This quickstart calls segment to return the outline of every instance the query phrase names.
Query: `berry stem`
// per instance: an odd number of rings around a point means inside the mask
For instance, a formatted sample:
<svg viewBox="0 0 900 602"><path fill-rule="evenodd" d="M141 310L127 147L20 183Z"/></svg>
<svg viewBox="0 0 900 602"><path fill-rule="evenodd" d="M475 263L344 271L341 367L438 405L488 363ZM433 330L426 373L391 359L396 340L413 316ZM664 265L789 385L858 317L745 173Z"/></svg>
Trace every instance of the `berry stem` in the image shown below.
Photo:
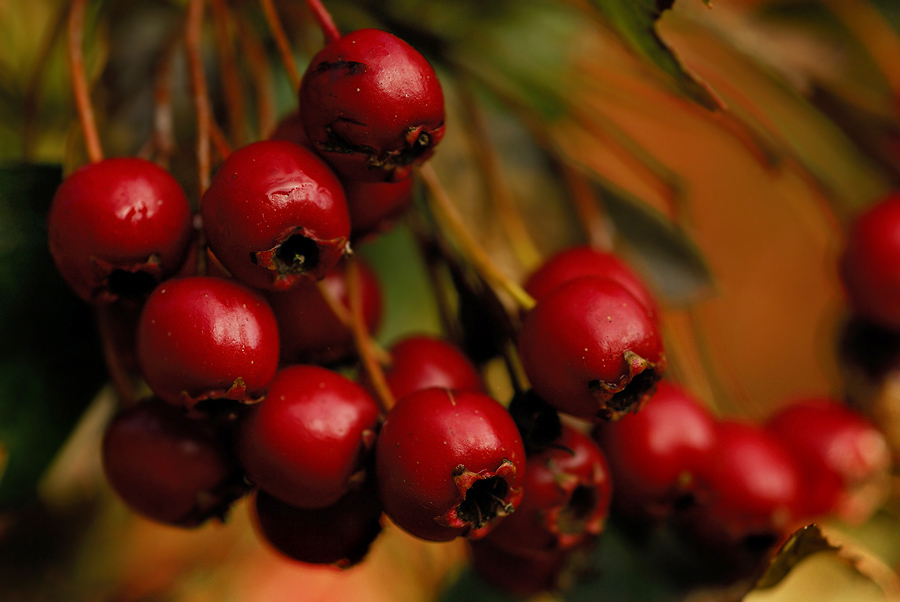
<svg viewBox="0 0 900 602"><path fill-rule="evenodd" d="M306 0L306 3L320 27L324 36L326 45L336 41L342 37L332 18L328 10L322 4L319 0Z"/></svg>
<svg viewBox="0 0 900 602"><path fill-rule="evenodd" d="M534 269L543 259L529 232L526 224L516 205L512 192L505 178L494 146L488 134L489 128L484 115L468 86L461 86L465 117L463 121L477 165L481 166L488 196L494 204L502 226L514 252L521 265L528 270Z"/></svg>
<svg viewBox="0 0 900 602"><path fill-rule="evenodd" d="M324 285L322 281L316 281L316 285L321 295L333 313L343 325L352 330L354 326L354 318L352 312ZM377 362L382 365L390 363L391 359L390 354L375 341L370 337L368 337L371 350Z"/></svg>
<svg viewBox="0 0 900 602"><path fill-rule="evenodd" d="M231 141L237 146L243 145L246 140L247 125L243 94L235 52L232 42L229 14L226 0L212 0L212 10L216 44L225 103L228 110L228 124Z"/></svg>
<svg viewBox="0 0 900 602"><path fill-rule="evenodd" d="M256 106L258 135L262 137L267 136L273 128L276 122L274 107L272 73L269 61L265 54L265 50L257 37L251 30L244 18L237 18L236 23L241 47L250 66L251 75L254 80L254 89L256 96Z"/></svg>
<svg viewBox="0 0 900 602"><path fill-rule="evenodd" d="M172 75L175 56L181 37L181 33L177 33L167 41L165 48L156 65L154 75L154 121L153 132L141 151L142 156L155 155L155 160L161 167L168 169L175 145L172 97Z"/></svg>
<svg viewBox="0 0 900 602"><path fill-rule="evenodd" d="M502 271L475 238L465 224L431 166L427 163L418 170L429 191L433 209L440 220L444 222L465 256L488 283L503 290L512 297L515 302L524 309L529 310L536 304L535 299Z"/></svg>
<svg viewBox="0 0 900 602"><path fill-rule="evenodd" d="M100 162L103 158L103 153L97 129L86 75L82 48L84 33L84 20L87 4L87 0L72 0L69 8L68 23L68 49L67 56L72 79L72 85L74 97L79 118L85 139L85 144L90 162Z"/></svg>
<svg viewBox="0 0 900 602"><path fill-rule="evenodd" d="M196 113L197 131L196 149L198 173L198 182L200 198L209 186L211 166L210 160L211 114L206 78L203 67L201 44L203 16L205 5L205 0L189 0L185 40L192 94Z"/></svg>
<svg viewBox="0 0 900 602"><path fill-rule="evenodd" d="M299 89L301 77L291 46L281 22L272 0L259 0L270 30L280 53L292 87L295 91Z"/></svg>
<svg viewBox="0 0 900 602"><path fill-rule="evenodd" d="M346 284L350 307L351 318L351 325L358 352L364 368L376 392L376 399L384 415L394 407L396 401L387 383L383 370L377 359L364 319L363 308L361 274L355 256L349 255L347 259Z"/></svg>

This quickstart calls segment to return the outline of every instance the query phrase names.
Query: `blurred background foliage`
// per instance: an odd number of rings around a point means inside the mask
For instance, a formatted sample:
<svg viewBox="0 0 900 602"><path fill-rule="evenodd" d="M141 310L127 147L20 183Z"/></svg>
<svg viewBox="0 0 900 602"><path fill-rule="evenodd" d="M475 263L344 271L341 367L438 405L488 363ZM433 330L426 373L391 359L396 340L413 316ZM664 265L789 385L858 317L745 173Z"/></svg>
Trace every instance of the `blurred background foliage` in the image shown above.
<svg viewBox="0 0 900 602"><path fill-rule="evenodd" d="M844 388L834 344L846 312L834 266L847 220L900 182L900 4L892 0L678 0L494 0L335 0L326 3L342 31L371 26L386 28L419 48L436 65L448 99L448 134L433 162L470 227L511 276L520 278L549 252L575 242L611 244L643 272L663 300L672 373L720 414L760 418L798 394L841 395ZM228 523L184 532L137 519L109 495L98 466L99 437L116 401L108 388L91 312L63 287L46 252L44 215L59 179L87 160L72 103L63 29L66 3L60 0L0 0L0 329L5 337L0 362L0 594L3 600L227 601L327 600L504 600L465 569L465 545L422 543L388 527L364 565L344 572L300 566L277 557L252 534L245 504L237 505ZM195 125L182 44L186 0L100 0L90 3L85 52L104 147L108 155L143 154L161 157L196 201ZM234 52L239 94L228 96L221 44L208 6L203 55L217 121L233 146L260 138L297 107L294 93L257 1L222 0L207 4L227 7L225 46ZM900 561L900 522L895 501L864 526L829 525L825 533L848 553L823 552L805 561L775 588L751 593L747 600L877 600L895 597L890 576ZM566 597L571 600L670 600L741 599L748 589L709 585L702 567L664 533L638 543L612 524L596 552L597 574ZM405 225L358 248L382 276L387 312L378 337L385 343L413 331L441 332L437 299L410 226ZM276 2L301 69L322 43L321 34L300 0ZM498 399L508 395L508 382L491 379ZM161 94L169 99L167 114L157 111Z"/></svg>

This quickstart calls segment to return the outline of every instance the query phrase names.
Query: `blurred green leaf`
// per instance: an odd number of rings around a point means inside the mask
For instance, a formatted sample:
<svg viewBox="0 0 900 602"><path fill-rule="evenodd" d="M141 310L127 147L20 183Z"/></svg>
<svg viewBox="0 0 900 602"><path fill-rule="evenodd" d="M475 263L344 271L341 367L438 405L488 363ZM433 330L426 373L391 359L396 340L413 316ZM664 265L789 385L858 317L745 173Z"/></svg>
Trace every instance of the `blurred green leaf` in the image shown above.
<svg viewBox="0 0 900 602"><path fill-rule="evenodd" d="M638 55L652 62L665 73L672 84L687 97L710 110L717 110L721 108L721 103L707 86L686 70L684 66L672 50L660 37L656 29L656 23L664 11L670 9L675 0L593 0L592 4L603 15L605 24L614 32Z"/></svg>
<svg viewBox="0 0 900 602"><path fill-rule="evenodd" d="M0 443L8 455L6 468L0 477L0 510L8 509L33 498L36 483L84 409L104 380L102 357L90 309L70 292L58 275L47 247L45 220L52 196L62 177L61 166L46 164L19 164L0 167L0 335L6 344L0 350Z"/></svg>

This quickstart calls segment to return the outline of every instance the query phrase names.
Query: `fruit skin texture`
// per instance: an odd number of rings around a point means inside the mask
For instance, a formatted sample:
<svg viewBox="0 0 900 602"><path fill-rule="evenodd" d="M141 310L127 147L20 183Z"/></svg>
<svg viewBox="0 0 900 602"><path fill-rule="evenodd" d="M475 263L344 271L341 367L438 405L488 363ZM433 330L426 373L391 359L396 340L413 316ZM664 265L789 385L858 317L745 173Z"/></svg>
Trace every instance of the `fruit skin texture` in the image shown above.
<svg viewBox="0 0 900 602"><path fill-rule="evenodd" d="M356 357L356 350L352 330L337 316L323 296L319 287L325 288L345 309L348 315L350 311L345 279L346 265L342 262L327 272L324 278L317 283L303 283L287 291L269 293L267 297L274 312L279 326L282 363L304 362L329 364ZM358 259L364 322L369 333L374 332L380 323L382 314L382 294L379 282L375 274L367 264Z"/></svg>
<svg viewBox="0 0 900 602"><path fill-rule="evenodd" d="M572 548L599 535L609 511L612 494L612 482L609 468L603 453L591 438L564 423L561 435L551 447L528 457L525 478L523 482L524 494L521 502L515 513L503 520L486 538L494 545L517 555L545 555Z"/></svg>
<svg viewBox="0 0 900 602"><path fill-rule="evenodd" d="M210 248L216 257L235 278L258 289L285 290L303 281L320 279L342 257L351 231L346 201L341 184L325 163L311 151L291 142L280 140L263 140L240 148L226 159L214 176L201 202L203 225Z"/></svg>
<svg viewBox="0 0 900 602"><path fill-rule="evenodd" d="M373 446L378 426L379 410L375 401L361 386L337 373L317 366L295 365L281 369L271 384L266 400L248 409L241 419L237 442L237 453L250 481L266 492L291 505L307 508L322 508L334 504L351 489L352 481L359 476L369 451Z"/></svg>
<svg viewBox="0 0 900 602"><path fill-rule="evenodd" d="M524 285L525 290L537 300L542 298L563 283L584 276L598 276L610 278L623 286L656 317L660 313L656 299L639 276L620 258L616 254L599 250L585 245L568 248L554 254L529 276Z"/></svg>
<svg viewBox="0 0 900 602"><path fill-rule="evenodd" d="M889 195L860 215L849 230L845 249L840 264L840 274L851 305L859 314L893 330L900 330L900 258L900 190Z"/></svg>
<svg viewBox="0 0 900 602"><path fill-rule="evenodd" d="M649 400L666 365L662 339L657 323L648 310L621 285L607 278L592 276L577 278L561 285L541 299L526 316L519 334L518 347L524 369L536 393L560 411L584 418L615 420L630 411L636 411Z"/></svg>
<svg viewBox="0 0 900 602"><path fill-rule="evenodd" d="M328 45L315 55L303 77L299 91L300 108L306 131L314 147L339 174L348 179L373 182L398 181L408 176L413 166L422 162L432 155L435 147L444 135L444 101L440 83L432 67L421 54L404 41L386 32L374 29L362 29L347 34Z"/></svg>
<svg viewBox="0 0 900 602"><path fill-rule="evenodd" d="M102 464L109 484L131 509L157 522L185 527L197 526L209 518L222 517L230 504L241 493L240 474L236 463L230 455L225 440L206 423L188 418L179 408L151 399L119 412L107 427L102 444Z"/></svg>
<svg viewBox="0 0 900 602"><path fill-rule="evenodd" d="M697 498L705 497L706 485L698 478L716 446L717 430L716 419L702 404L679 385L663 380L659 384L651 401L639 412L625 416L617 422L597 424L593 433L606 455L615 483L614 504L617 511L634 517L649 516L663 518L674 514L674 504L687 495Z"/></svg>
<svg viewBox="0 0 900 602"><path fill-rule="evenodd" d="M432 541L448 541L460 536L476 539L485 536L497 522L516 508L522 497L521 482L525 468L525 452L516 426L502 405L483 393L430 388L401 398L387 416L376 445L376 471L386 514L399 526L416 537Z"/></svg>
<svg viewBox="0 0 900 602"><path fill-rule="evenodd" d="M766 430L780 440L797 461L803 475L804 489L802 499L805 515L815 517L835 512L845 520L861 524L883 501L888 491L889 471L891 461L889 447L884 436L875 425L861 415L833 400L822 398L806 398L792 401L770 417L765 424Z"/></svg>
<svg viewBox="0 0 900 602"><path fill-rule="evenodd" d="M191 210L187 199L179 184L168 172L151 162L137 158L111 158L81 167L65 179L56 192L49 211L47 224L50 250L60 274L79 297L88 302L107 303L133 292L139 297L148 293L156 283L174 274L180 267L186 255L191 236ZM116 280L118 275L142 271L147 276L142 281L132 282L139 290L121 290Z"/></svg>
<svg viewBox="0 0 900 602"><path fill-rule="evenodd" d="M380 522L382 507L374 484L351 491L334 504L323 508L313 509L301 508L287 504L261 490L256 491L252 510L255 527L265 540L280 553L294 560L312 564L325 564L345 568L358 564L366 555L371 544L382 530Z"/></svg>
<svg viewBox="0 0 900 602"><path fill-rule="evenodd" d="M278 329L273 312L266 301L256 292L234 281L210 277L190 277L168 281L158 287L147 300L138 323L138 357L144 377L153 392L168 403L192 408L201 400L223 398L245 402L258 399L274 376L277 369L279 353Z"/></svg>
<svg viewBox="0 0 900 602"><path fill-rule="evenodd" d="M419 390L435 387L458 390L470 390L484 392L484 384L478 371L469 359L457 348L449 342L439 338L425 335L413 335L396 342L390 349L391 363L384 371L385 379L396 400ZM363 385L372 390L365 372L361 378Z"/></svg>

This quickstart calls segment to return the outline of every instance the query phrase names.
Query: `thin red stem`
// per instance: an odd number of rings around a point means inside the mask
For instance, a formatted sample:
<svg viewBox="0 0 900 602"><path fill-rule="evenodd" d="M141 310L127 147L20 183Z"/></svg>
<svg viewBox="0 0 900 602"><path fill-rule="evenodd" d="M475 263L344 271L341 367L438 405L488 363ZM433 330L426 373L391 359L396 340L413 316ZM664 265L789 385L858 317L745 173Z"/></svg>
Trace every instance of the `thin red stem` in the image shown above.
<svg viewBox="0 0 900 602"><path fill-rule="evenodd" d="M191 87L196 114L197 130L196 150L197 158L199 191L201 199L209 185L211 167L210 160L211 114L206 78L203 67L201 44L202 31L205 0L190 0L186 28L186 47Z"/></svg>
<svg viewBox="0 0 900 602"><path fill-rule="evenodd" d="M306 0L306 3L320 27L323 33L325 40L325 44L327 45L341 38L341 35L332 18L330 13L322 4L319 0Z"/></svg>
<svg viewBox="0 0 900 602"><path fill-rule="evenodd" d="M267 22L280 53L292 86L295 90L299 88L301 76L289 41L286 34L272 0L259 0Z"/></svg>
<svg viewBox="0 0 900 602"><path fill-rule="evenodd" d="M228 118L229 134L234 145L239 146L245 142L247 130L246 110L244 104L243 92L235 50L232 41L231 29L228 8L226 0L212 0L212 9L216 43L225 102L228 110Z"/></svg>
<svg viewBox="0 0 900 602"><path fill-rule="evenodd" d="M236 21L240 43L245 55L254 83L253 87L256 94L257 138L268 136L275 125L274 105L272 73L268 59L254 29L246 23L245 19L239 17Z"/></svg>
<svg viewBox="0 0 900 602"><path fill-rule="evenodd" d="M83 52L82 48L84 35L84 19L88 0L71 0L68 21L68 59L72 80L73 93L79 118L85 139L85 144L90 162L100 162L103 158L103 153L96 125L85 69Z"/></svg>

